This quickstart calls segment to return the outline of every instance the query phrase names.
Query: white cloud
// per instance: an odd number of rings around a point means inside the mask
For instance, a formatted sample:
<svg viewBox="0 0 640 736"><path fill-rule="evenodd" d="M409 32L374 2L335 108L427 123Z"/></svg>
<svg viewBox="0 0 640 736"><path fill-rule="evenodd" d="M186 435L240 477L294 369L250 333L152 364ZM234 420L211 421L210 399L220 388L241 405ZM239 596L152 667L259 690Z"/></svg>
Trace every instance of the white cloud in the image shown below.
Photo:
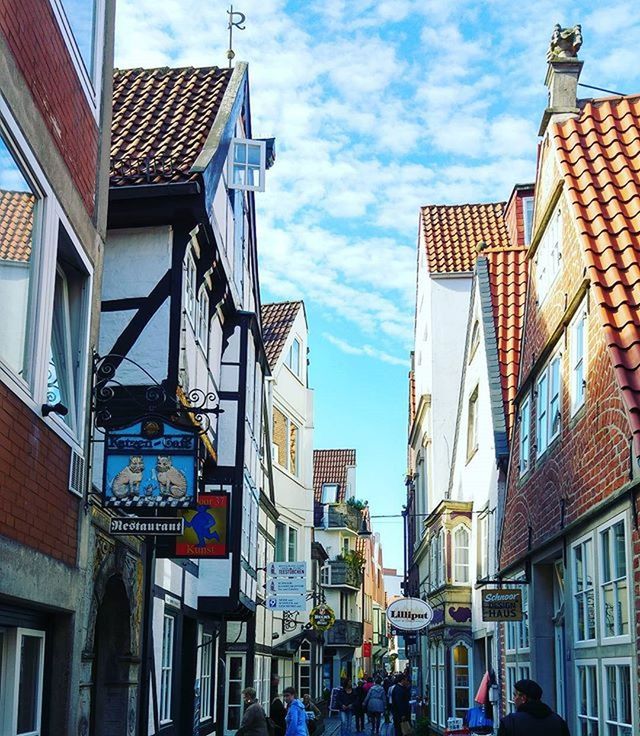
<svg viewBox="0 0 640 736"><path fill-rule="evenodd" d="M366 344L361 346L356 346L332 335L328 333L323 333L324 338L343 352L347 354L358 355L370 357L392 365L397 365L409 368L409 361L389 354Z"/></svg>

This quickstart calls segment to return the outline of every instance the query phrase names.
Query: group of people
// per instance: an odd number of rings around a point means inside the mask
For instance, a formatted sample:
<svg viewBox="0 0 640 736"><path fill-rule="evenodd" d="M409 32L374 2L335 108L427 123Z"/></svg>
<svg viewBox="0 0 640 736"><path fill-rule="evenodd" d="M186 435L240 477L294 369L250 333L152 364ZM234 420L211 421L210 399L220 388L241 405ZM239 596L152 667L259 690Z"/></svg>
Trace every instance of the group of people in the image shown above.
<svg viewBox="0 0 640 736"><path fill-rule="evenodd" d="M242 692L245 708L241 723L236 736L312 736L315 729L317 719L321 712L306 693L301 700L297 696L296 690L292 687L285 688L283 696L284 702L279 698L274 699L271 705L268 718L257 698L255 688L247 687Z"/></svg>
<svg viewBox="0 0 640 736"><path fill-rule="evenodd" d="M361 679L354 688L350 679L344 679L338 692L335 705L341 716L341 736L350 736L354 720L356 734L364 733L365 727L365 716L369 717L372 736L378 736L383 715L386 723L389 716L393 719L395 736L402 736L402 722L410 722L410 683L407 673L402 673L394 678L388 675L384 678L380 675Z"/></svg>

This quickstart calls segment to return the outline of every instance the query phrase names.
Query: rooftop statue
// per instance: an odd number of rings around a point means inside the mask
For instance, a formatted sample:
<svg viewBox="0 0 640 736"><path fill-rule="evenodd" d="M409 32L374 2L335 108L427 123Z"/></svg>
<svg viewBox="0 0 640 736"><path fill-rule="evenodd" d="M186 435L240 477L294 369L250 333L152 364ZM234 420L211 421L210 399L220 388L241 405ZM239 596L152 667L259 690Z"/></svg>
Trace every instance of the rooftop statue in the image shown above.
<svg viewBox="0 0 640 736"><path fill-rule="evenodd" d="M547 56L547 61L551 61L563 59L576 58L583 41L580 24L570 28L561 28L560 24L555 24Z"/></svg>

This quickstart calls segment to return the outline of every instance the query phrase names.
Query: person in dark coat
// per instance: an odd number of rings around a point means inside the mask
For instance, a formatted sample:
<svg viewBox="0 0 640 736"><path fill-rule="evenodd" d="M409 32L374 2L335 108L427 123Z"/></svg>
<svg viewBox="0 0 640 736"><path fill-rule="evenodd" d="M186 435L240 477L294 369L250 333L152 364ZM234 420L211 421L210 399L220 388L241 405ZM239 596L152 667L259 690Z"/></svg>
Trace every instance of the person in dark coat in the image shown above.
<svg viewBox="0 0 640 736"><path fill-rule="evenodd" d="M256 689L249 687L242 691L245 704L245 708L240 727L235 736L268 736L266 715L261 705L256 698Z"/></svg>
<svg viewBox="0 0 640 736"><path fill-rule="evenodd" d="M387 704L387 700L385 691L383 687L381 678L377 677L374 684L368 691L363 705L368 713L372 727L372 732L373 736L377 736L380 732L380 725L381 715L385 712Z"/></svg>
<svg viewBox="0 0 640 736"><path fill-rule="evenodd" d="M532 680L524 679L516 682L514 688L514 699L516 711L506 716L501 720L497 736L538 736L542 734L546 736L571 736L567 723L547 705L541 701L543 691L539 684Z"/></svg>
<svg viewBox="0 0 640 736"><path fill-rule="evenodd" d="M276 698L271 702L269 717L273 723L275 732L274 736L284 736L286 729L286 709L283 702L280 698Z"/></svg>
<svg viewBox="0 0 640 736"><path fill-rule="evenodd" d="M366 692L364 688L364 680L359 680L357 687L355 688L356 698L354 705L355 725L355 729L356 733L360 733L364 732L365 726L365 716L364 701L366 696Z"/></svg>
<svg viewBox="0 0 640 736"><path fill-rule="evenodd" d="M351 732L351 727L357 695L354 690L350 679L346 679L342 681L342 686L336 696L336 704L340 713L341 723L341 736L350 736Z"/></svg>
<svg viewBox="0 0 640 736"><path fill-rule="evenodd" d="M397 684L393 688L391 696L391 710L393 718L395 733L396 736L402 736L401 723L410 720L410 682L406 673L399 676Z"/></svg>

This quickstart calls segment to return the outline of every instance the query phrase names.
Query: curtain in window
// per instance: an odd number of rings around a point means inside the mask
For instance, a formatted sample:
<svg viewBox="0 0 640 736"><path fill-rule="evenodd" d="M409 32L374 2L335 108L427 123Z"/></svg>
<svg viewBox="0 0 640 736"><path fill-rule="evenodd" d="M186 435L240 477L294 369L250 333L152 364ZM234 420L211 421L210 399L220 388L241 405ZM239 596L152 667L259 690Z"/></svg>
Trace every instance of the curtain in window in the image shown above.
<svg viewBox="0 0 640 736"><path fill-rule="evenodd" d="M49 366L47 393L47 402L53 404L60 402L70 411L63 419L73 428L75 424L74 378L73 369L69 299L66 278L62 270L57 271L55 283L54 303L51 338L51 356Z"/></svg>

